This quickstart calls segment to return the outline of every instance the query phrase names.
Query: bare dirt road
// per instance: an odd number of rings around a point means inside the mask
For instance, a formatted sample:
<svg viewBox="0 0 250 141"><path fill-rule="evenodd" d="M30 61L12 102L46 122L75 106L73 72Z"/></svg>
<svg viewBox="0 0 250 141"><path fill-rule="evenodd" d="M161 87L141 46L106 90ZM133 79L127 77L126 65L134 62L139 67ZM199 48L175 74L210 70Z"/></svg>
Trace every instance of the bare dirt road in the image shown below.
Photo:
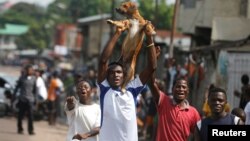
<svg viewBox="0 0 250 141"><path fill-rule="evenodd" d="M4 118L0 118L0 126L1 124L0 133L0 140L3 141L47 141L65 141L66 139L67 131L68 127L67 126L62 124L58 124L54 126L49 126L47 122L45 121L36 121L34 122L34 126L35 130L34 130L36 134L34 135L29 135L27 132L27 120L24 120L23 126L24 128L24 134L17 134L16 121L17 120L13 117L2 117Z"/></svg>

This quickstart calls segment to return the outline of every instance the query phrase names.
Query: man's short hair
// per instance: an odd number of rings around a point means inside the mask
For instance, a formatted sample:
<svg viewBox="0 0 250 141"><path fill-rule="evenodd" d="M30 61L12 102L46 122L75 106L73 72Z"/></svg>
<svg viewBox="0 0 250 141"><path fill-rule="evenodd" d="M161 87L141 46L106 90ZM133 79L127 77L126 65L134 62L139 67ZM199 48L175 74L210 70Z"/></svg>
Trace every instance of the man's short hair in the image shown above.
<svg viewBox="0 0 250 141"><path fill-rule="evenodd" d="M123 64L119 62L114 61L116 62L112 62L108 64L108 68L109 68L115 65L121 66L123 69Z"/></svg>
<svg viewBox="0 0 250 141"><path fill-rule="evenodd" d="M179 77L181 78L176 78L178 79L174 80L173 85L174 87L177 83L177 82L181 81L185 81L189 89L189 85L188 82L184 77Z"/></svg>
<svg viewBox="0 0 250 141"><path fill-rule="evenodd" d="M33 68L33 65L32 64L28 64L23 68L26 70L31 69L29 68Z"/></svg>
<svg viewBox="0 0 250 141"><path fill-rule="evenodd" d="M88 79L81 79L77 82L77 86L84 82L86 82L90 85L91 89L93 86L92 82Z"/></svg>
<svg viewBox="0 0 250 141"><path fill-rule="evenodd" d="M109 76L110 69L114 67L115 66L120 66L122 69L124 76L125 74L126 71L125 71L122 63L118 62L111 62L108 66L107 72L107 76Z"/></svg>
<svg viewBox="0 0 250 141"><path fill-rule="evenodd" d="M211 96L209 95L220 92L224 93L224 94L226 97L227 99L227 95L225 90L219 87L215 87L209 90L208 98L209 97Z"/></svg>

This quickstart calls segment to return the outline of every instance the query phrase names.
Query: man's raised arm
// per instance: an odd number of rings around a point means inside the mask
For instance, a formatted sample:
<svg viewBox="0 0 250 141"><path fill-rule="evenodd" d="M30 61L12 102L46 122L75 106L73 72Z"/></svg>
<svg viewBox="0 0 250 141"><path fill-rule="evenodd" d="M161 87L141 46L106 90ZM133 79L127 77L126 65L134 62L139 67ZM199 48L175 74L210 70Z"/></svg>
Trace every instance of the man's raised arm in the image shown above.
<svg viewBox="0 0 250 141"><path fill-rule="evenodd" d="M111 56L111 55L113 52L114 47L122 32L122 30L118 28L117 27L116 31L112 37L108 42L101 54L100 59L99 57L98 72L98 83L100 83L106 78L106 74L108 66L108 62Z"/></svg>
<svg viewBox="0 0 250 141"><path fill-rule="evenodd" d="M145 48L147 49L148 61L147 61L148 63L146 68L141 72L139 76L142 83L145 84L146 84L148 80L152 77L153 74L156 69L157 65L156 52L154 43L153 38L151 34L146 33L146 40L147 46Z"/></svg>

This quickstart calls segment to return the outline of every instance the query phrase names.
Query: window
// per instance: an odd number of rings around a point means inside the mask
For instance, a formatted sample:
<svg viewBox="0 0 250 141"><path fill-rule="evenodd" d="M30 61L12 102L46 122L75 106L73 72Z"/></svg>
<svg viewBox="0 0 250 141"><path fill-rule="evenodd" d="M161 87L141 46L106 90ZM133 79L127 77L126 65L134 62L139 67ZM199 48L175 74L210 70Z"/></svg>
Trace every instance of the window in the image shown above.
<svg viewBox="0 0 250 141"><path fill-rule="evenodd" d="M240 7L240 11L239 12L240 16L242 16L246 17L247 16L247 12L248 0L241 0Z"/></svg>
<svg viewBox="0 0 250 141"><path fill-rule="evenodd" d="M198 0L181 0L181 4L183 4L185 9L194 8L195 8L196 4L196 1Z"/></svg>

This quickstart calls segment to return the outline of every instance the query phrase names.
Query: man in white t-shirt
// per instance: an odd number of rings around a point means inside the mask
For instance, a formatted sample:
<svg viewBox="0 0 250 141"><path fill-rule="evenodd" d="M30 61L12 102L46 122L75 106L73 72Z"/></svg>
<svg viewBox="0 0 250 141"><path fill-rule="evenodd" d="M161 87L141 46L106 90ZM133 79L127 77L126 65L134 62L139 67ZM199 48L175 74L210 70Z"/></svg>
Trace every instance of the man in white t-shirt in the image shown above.
<svg viewBox="0 0 250 141"><path fill-rule="evenodd" d="M35 75L36 73L36 90L39 103L40 102L42 102L46 100L48 96L47 89L45 83L45 82L42 77L42 70L36 70L35 73L36 71Z"/></svg>
<svg viewBox="0 0 250 141"><path fill-rule="evenodd" d="M156 58L155 49L152 36L146 33L147 43L148 46L144 48L146 49L148 54L147 66L140 74L135 77L135 79L129 82L125 89L125 92L121 90L121 86L124 80L125 71L124 73L123 63L115 62L108 64L108 62L113 52L114 46L122 32L118 27L117 30L104 49L101 55L99 63L98 74L97 86L100 93L100 103L102 115L100 134L100 141L138 141L138 136L136 118L136 99L138 95L144 87L146 83L156 69Z"/></svg>

